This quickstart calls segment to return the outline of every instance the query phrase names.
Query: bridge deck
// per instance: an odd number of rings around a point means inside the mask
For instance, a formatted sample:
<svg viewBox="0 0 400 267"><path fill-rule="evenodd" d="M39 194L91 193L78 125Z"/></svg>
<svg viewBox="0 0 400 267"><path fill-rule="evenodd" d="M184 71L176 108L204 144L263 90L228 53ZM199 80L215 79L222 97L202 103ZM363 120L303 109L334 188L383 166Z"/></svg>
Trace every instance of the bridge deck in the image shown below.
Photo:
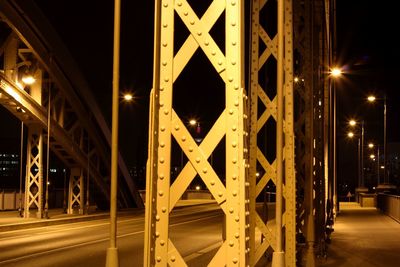
<svg viewBox="0 0 400 267"><path fill-rule="evenodd" d="M400 260L400 224L394 220L380 212L374 208L362 208L357 204L352 202L348 203L343 202L340 206L340 212L336 219L335 226L335 230L332 236L332 241L328 248L328 255L327 260L320 260L320 266L344 266L348 267L355 266L361 266L365 267L372 266L383 266L387 267L394 266L399 266Z"/></svg>

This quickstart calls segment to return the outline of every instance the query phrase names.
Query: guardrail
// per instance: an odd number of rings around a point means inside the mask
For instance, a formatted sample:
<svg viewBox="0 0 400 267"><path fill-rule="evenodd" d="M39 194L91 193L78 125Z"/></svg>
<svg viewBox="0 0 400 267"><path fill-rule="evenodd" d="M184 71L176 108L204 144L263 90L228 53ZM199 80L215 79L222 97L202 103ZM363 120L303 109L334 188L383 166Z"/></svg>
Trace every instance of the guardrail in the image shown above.
<svg viewBox="0 0 400 267"><path fill-rule="evenodd" d="M379 193L377 199L377 205L378 209L382 211L384 214L389 216L395 220L400 223L400 196L396 195L392 195Z"/></svg>

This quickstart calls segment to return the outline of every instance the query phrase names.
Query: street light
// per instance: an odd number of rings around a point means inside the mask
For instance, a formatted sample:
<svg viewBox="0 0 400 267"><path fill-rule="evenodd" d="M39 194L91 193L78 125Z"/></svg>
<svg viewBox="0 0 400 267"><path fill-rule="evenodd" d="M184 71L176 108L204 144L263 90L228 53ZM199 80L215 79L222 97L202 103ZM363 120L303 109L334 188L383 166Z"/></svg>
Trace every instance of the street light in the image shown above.
<svg viewBox="0 0 400 267"><path fill-rule="evenodd" d="M189 122L190 125L193 126L197 125L197 121L194 119L190 119Z"/></svg>
<svg viewBox="0 0 400 267"><path fill-rule="evenodd" d="M329 113L329 124L333 126L330 131L331 135L330 141L332 148L332 153L329 155L332 155L332 188L331 192L332 196L333 215L334 217L339 210L339 203L337 200L337 166L336 153L337 155L336 146L336 89L336 84L335 80L341 78L343 73L340 67L332 67L329 74L332 78L332 86L330 86L329 95L330 102L329 104L330 108ZM335 57L334 55L334 60L336 60Z"/></svg>
<svg viewBox="0 0 400 267"><path fill-rule="evenodd" d="M379 143L377 146L376 144L377 150L377 187L380 183L380 169L384 166L380 166L380 148ZM371 143L368 145L370 149L374 148L376 146L372 143ZM373 159L376 157L372 158Z"/></svg>
<svg viewBox="0 0 400 267"><path fill-rule="evenodd" d="M384 131L383 135L384 156L384 160L383 165L386 166L387 160L387 148L386 150L387 144L387 110L386 99L386 95L385 93L383 99L384 105L384 109L383 113L384 117ZM367 98L368 102L372 103L376 101L378 99L373 95L369 95ZM389 184L389 182L387 178L387 174L385 169L384 174L384 184Z"/></svg>
<svg viewBox="0 0 400 267"><path fill-rule="evenodd" d="M369 190L364 187L364 120L362 120L361 123L361 141L359 137L358 140L358 163L359 169L358 176L359 174L358 188L355 190L358 192L364 192ZM355 120L351 120L350 119L349 124L351 127L355 127L357 124ZM354 134L351 136L348 134L349 138L355 135Z"/></svg>
<svg viewBox="0 0 400 267"><path fill-rule="evenodd" d="M373 143L369 143L368 146L369 148L373 148L374 146L374 144Z"/></svg>
<svg viewBox="0 0 400 267"><path fill-rule="evenodd" d="M361 147L360 142L360 138L358 138L357 160L358 174L358 186L360 187L361 182L361 178L360 155L361 152L360 147ZM351 131L347 133L347 136L352 139L355 135L353 131L352 133ZM354 126L355 124L350 123L351 121L349 123L350 126Z"/></svg>
<svg viewBox="0 0 400 267"><path fill-rule="evenodd" d="M188 123L190 127L195 127L195 126L199 127L200 126L198 121L196 119L192 118L193 119L189 119ZM181 148L181 159L180 166L181 164L180 168L182 172L183 166L183 151ZM194 137L195 141L197 141L196 138L195 139Z"/></svg>
<svg viewBox="0 0 400 267"><path fill-rule="evenodd" d="M336 67L335 67L331 69L330 74L334 77L338 77L342 75L342 72L340 68Z"/></svg>
<svg viewBox="0 0 400 267"><path fill-rule="evenodd" d="M133 98L133 94L129 93L125 93L123 96L123 99L127 102L128 102L132 101L134 97Z"/></svg>
<svg viewBox="0 0 400 267"><path fill-rule="evenodd" d="M32 74L29 68L29 65L28 67L24 73L21 79L24 84L27 85L31 85L35 83L36 81L35 77Z"/></svg>

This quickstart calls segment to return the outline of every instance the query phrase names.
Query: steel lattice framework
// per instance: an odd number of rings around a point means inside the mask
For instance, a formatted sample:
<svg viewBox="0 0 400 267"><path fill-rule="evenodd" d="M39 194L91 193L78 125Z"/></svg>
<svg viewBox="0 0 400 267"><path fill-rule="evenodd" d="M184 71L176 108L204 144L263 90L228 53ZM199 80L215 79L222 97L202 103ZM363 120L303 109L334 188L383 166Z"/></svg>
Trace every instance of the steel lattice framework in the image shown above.
<svg viewBox="0 0 400 267"><path fill-rule="evenodd" d="M323 256L325 251L326 227L332 223L332 202L333 194L327 192L333 192L334 187L332 171L333 166L328 164L332 161L332 139L328 139L332 136L332 109L331 82L327 74L332 63L332 18L334 14L334 1L294 1L294 31L295 73L297 80L294 87L295 91L295 121L296 149L297 191L296 195L297 201L297 233L299 244L304 237L307 244L305 260L312 266L316 254ZM301 265L302 255L298 253L298 260Z"/></svg>
<svg viewBox="0 0 400 267"><path fill-rule="evenodd" d="M229 11L234 6L239 6L237 1L214 1L200 20L185 1L166 1L156 1L155 36L155 64L150 116L148 178L147 190L145 266L173 264L186 265L168 238L168 215L195 175L199 174L227 216L227 240L214 258L210 265L219 264L231 265L232 253L240 266L248 263L253 267L269 249L276 250L278 233L283 232L286 267L300 265L305 258L312 267L315 260L314 246L318 242L321 255L324 246L325 230L328 214L327 205L332 201L332 178L328 170L329 155L331 150L329 142L331 107L330 83L327 74L327 66L332 65L331 50L331 17L334 9L331 1L284 1L284 6L283 48L278 46L279 31L275 19L280 16L276 5L279 1L255 0L251 2L250 75L249 79L250 97L249 105L250 117L249 124L242 123L243 134L249 126L249 149L235 142L234 150L231 146L231 132L241 129L239 124L229 129L231 115L238 116L234 123L246 118L246 113L235 114L245 110L237 99L241 97L241 71L234 75L238 62L239 50L232 54L231 48L244 48L244 44L230 43L238 23ZM173 83L199 46L226 84L226 108L199 147L172 107L172 95ZM283 219L282 228L276 226L264 216L258 215L256 203L269 186L283 186ZM224 186L216 176L207 160L213 150L224 135L226 136L227 176L234 178ZM169 171L172 135L190 160L171 186ZM222 54L208 32L225 8L226 21L226 55ZM174 57L172 45L173 41L174 12L178 14L190 32L190 36ZM249 261L244 257L236 258L242 252L233 250L241 243L241 232L237 232L238 243L228 241L232 234L231 229L249 228L250 239L249 246ZM230 164L243 160L249 151L249 184L236 182L236 178L240 178ZM283 132L277 131L278 120L279 82L275 80L278 72L283 70ZM241 209L245 212L248 207L250 214L249 225L242 219L241 214L236 217L238 224L229 224L229 215ZM246 184L250 187L248 205L231 206L234 199L229 197L229 192L247 203L246 193L240 195ZM307 241L306 257L302 259L300 246L304 233ZM277 163L281 159L283 164L282 185L279 184ZM283 67L280 71L278 53L279 48L283 50ZM284 141L279 149L276 138L281 133ZM282 159L278 158L278 149L283 150ZM229 107L233 103L237 108ZM261 241L257 236L260 232Z"/></svg>
<svg viewBox="0 0 400 267"><path fill-rule="evenodd" d="M243 36L243 1L214 0L200 19L186 0L164 0L155 2L155 50L154 79L150 120L150 131L148 175L146 210L145 266L187 266L169 238L168 228L169 224L169 214L196 174L200 176L225 214L225 233L226 239L208 266L246 266L249 260L248 253L249 242L248 235L249 207L247 173L246 169L248 165L245 154L246 146L245 118L246 96L243 87L244 79L243 68L244 64L242 55L244 47ZM174 82L198 48L203 51L225 84L225 108L201 144L197 145L185 125L177 115L172 105L172 95ZM224 136L226 143L226 185L217 175L207 159ZM170 185L171 138L175 139L189 160L174 182ZM190 35L174 57L174 15L175 11L190 31ZM208 32L225 11L225 55Z"/></svg>
<svg viewBox="0 0 400 267"><path fill-rule="evenodd" d="M277 103L278 95L276 91L277 83L274 76L279 71L274 63L278 60L278 30L270 30L276 26L276 21L270 20L267 16L278 16L276 6L270 3L276 1L256 0L252 2L251 60L250 62L251 72L250 82L251 98L250 170L251 190L252 243L252 266L256 264L265 253L270 246L275 251L277 231L284 231L285 241L285 261L288 266L295 266L296 259L295 226L295 181L294 158L293 91L293 77L292 0L286 0L284 18L285 25L284 29L284 78L285 76L283 93L284 103L284 119L283 134L284 138L283 159L278 159L276 154L268 160L266 154L277 145L268 133L269 128L276 132L275 124L270 122L277 122ZM273 226L256 212L256 202L257 198L271 182L276 185L277 181L277 173L276 166L278 160L284 161L284 222L281 229ZM265 150L258 145L260 138L269 139ZM257 229L262 235L261 243L256 242L255 233ZM269 79L273 82L259 83ZM256 173L261 173L260 178L257 179ZM258 43L262 41L262 46ZM260 47L265 47L262 51ZM268 34L269 32L275 35Z"/></svg>

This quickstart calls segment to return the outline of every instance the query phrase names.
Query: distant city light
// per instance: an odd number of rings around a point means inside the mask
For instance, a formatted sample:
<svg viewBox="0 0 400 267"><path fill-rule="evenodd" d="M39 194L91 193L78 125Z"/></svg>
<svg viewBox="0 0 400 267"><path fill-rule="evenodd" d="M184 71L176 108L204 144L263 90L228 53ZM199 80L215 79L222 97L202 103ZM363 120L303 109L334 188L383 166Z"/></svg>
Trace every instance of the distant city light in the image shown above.
<svg viewBox="0 0 400 267"><path fill-rule="evenodd" d="M350 126L355 126L356 125L356 121L354 120L350 120L349 122Z"/></svg>
<svg viewBox="0 0 400 267"><path fill-rule="evenodd" d="M370 157L371 159L375 159L375 155L373 154L371 154Z"/></svg>
<svg viewBox="0 0 400 267"><path fill-rule="evenodd" d="M294 82L297 82L295 83L299 82L299 78L297 77L296 77L294 78Z"/></svg>
<svg viewBox="0 0 400 267"><path fill-rule="evenodd" d="M201 188L198 184L195 188L196 190L200 190Z"/></svg>
<svg viewBox="0 0 400 267"><path fill-rule="evenodd" d="M354 133L352 132L350 132L346 135L349 135L347 136L351 138L354 137Z"/></svg>

